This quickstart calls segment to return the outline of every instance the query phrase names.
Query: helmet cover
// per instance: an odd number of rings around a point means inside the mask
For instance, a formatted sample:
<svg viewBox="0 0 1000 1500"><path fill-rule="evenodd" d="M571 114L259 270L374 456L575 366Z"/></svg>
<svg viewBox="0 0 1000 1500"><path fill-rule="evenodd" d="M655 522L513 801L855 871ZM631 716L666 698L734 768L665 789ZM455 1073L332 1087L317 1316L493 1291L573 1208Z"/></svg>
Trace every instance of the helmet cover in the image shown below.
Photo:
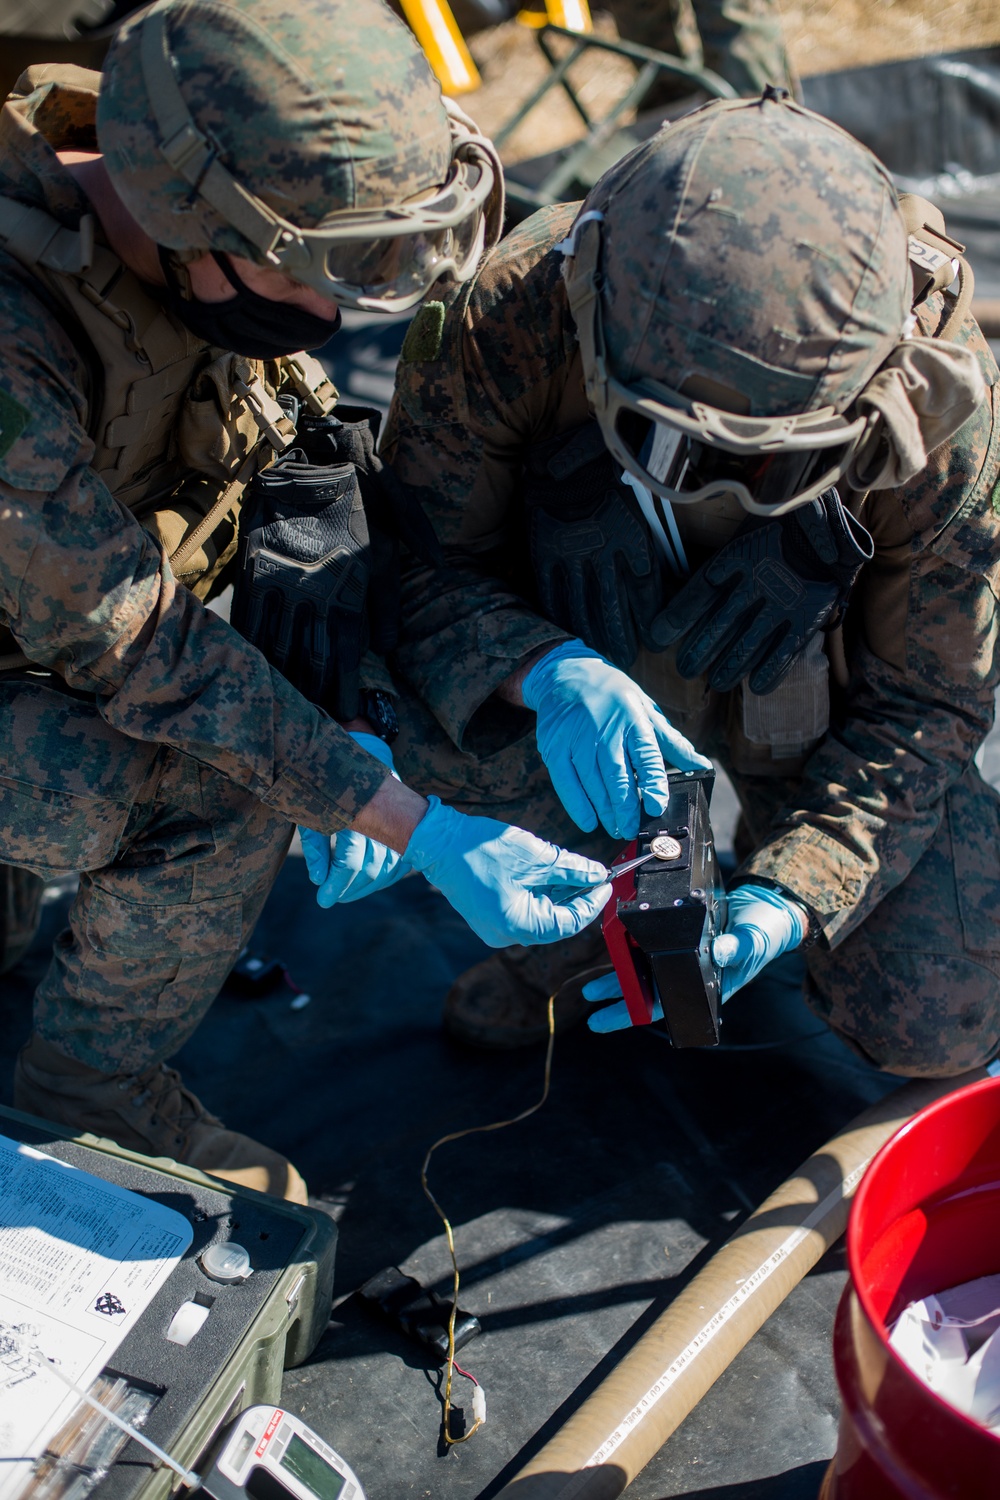
<svg viewBox="0 0 1000 1500"><path fill-rule="evenodd" d="M268 257L230 222L168 160L144 68L142 31L151 13L165 16L164 41L176 85L195 125L235 182L280 218L304 229L316 228L330 214L402 203L438 188L448 178L454 144L439 86L413 37L380 0L165 0L129 19L114 38L105 63L97 115L98 142L116 190L130 212L159 244L182 253L199 254L210 248L268 263Z"/></svg>
<svg viewBox="0 0 1000 1500"><path fill-rule="evenodd" d="M581 212L602 214L600 308L608 372L628 386L646 380L680 393L693 389L725 410L778 417L830 408L844 413L902 337L910 299L907 232L889 174L872 153L831 122L790 101L766 96L756 101L717 101L665 128L614 166L591 191Z"/></svg>

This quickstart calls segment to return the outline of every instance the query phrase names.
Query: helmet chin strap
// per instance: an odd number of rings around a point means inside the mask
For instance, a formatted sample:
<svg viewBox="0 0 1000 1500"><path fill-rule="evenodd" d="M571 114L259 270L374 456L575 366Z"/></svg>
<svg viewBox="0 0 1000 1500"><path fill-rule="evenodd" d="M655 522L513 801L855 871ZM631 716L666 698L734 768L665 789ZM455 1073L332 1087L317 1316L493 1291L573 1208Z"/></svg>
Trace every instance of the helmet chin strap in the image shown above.
<svg viewBox="0 0 1000 1500"><path fill-rule="evenodd" d="M607 370L601 317L592 316L592 305L599 296L599 266L601 250L601 235L595 232L581 234L588 224L604 223L604 214L598 211L588 211L575 222L568 237L555 247L563 257L562 273L580 347L586 392L592 406L599 412L604 406L603 394L607 384Z"/></svg>
<svg viewBox="0 0 1000 1500"><path fill-rule="evenodd" d="M597 210L590 210L585 213L575 220L568 236L554 246L555 251L565 258L572 258L576 256L577 250L577 240L581 229L589 222L604 222L604 214Z"/></svg>

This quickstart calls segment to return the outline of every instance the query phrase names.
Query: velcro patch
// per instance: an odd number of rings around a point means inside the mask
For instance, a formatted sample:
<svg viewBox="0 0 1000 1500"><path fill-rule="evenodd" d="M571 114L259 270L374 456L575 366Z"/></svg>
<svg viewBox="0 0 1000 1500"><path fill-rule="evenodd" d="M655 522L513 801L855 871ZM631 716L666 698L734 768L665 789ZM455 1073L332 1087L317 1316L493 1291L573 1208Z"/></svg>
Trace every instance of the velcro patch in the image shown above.
<svg viewBox="0 0 1000 1500"><path fill-rule="evenodd" d="M416 363L432 361L439 357L445 321L445 305L438 301L432 301L422 305L410 324L402 346L400 359L405 363Z"/></svg>
<svg viewBox="0 0 1000 1500"><path fill-rule="evenodd" d="M31 413L5 391L0 390L0 460L5 456L27 427L31 419Z"/></svg>

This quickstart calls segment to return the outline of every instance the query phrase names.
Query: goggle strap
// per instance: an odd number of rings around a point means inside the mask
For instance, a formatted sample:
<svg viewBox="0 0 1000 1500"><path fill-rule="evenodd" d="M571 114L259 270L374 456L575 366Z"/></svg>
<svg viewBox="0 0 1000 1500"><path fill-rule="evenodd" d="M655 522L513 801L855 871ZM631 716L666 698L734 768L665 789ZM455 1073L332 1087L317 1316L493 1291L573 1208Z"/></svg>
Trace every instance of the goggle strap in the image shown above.
<svg viewBox="0 0 1000 1500"><path fill-rule="evenodd" d="M140 58L147 95L160 135L159 150L174 172L216 211L228 226L236 230L247 242L270 259L285 227L222 166L210 141L196 126L176 80L168 43L165 11L157 5L142 19Z"/></svg>
<svg viewBox="0 0 1000 1500"><path fill-rule="evenodd" d="M472 121L444 94L442 98L448 113L453 142L453 160L462 161L471 154L484 158L492 171L493 183L482 210L485 223L484 254L492 249L502 237L506 210L506 193L503 166L493 141L484 135Z"/></svg>
<svg viewBox="0 0 1000 1500"><path fill-rule="evenodd" d="M576 328L588 396L598 414L607 407L607 375L603 329L600 313L599 267L601 244L600 231L582 233L588 220L592 223L599 222L597 215L587 215L571 230L572 253L565 256L563 273L567 289L567 295Z"/></svg>

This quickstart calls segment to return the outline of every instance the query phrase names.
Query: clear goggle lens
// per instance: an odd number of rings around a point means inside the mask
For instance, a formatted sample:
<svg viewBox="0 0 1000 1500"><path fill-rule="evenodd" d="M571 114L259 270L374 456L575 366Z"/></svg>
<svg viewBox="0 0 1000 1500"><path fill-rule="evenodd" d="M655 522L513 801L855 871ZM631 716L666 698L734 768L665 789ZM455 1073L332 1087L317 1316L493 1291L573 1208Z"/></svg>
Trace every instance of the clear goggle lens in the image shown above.
<svg viewBox="0 0 1000 1500"><path fill-rule="evenodd" d="M655 493L674 503L691 503L723 493L734 494L745 508L757 514L778 514L821 493L843 475L857 444L851 440L833 447L736 454L706 442L661 421L655 421L626 408L618 408L615 425L618 454L627 467Z"/></svg>
<svg viewBox="0 0 1000 1500"><path fill-rule="evenodd" d="M456 225L369 240L343 241L330 247L326 255L326 274L335 289L350 289L362 298L382 302L403 301L424 295L439 278L451 271L460 280L473 269L482 251L484 240L484 220L481 212L473 212L467 219Z"/></svg>

